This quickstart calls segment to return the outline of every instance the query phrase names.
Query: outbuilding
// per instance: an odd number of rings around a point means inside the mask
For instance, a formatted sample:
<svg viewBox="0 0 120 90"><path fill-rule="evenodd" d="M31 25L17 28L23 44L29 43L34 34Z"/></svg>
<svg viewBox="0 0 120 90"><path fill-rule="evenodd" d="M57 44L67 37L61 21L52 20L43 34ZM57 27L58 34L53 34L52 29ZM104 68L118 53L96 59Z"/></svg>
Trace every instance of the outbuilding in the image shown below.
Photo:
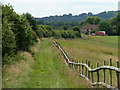
<svg viewBox="0 0 120 90"><path fill-rule="evenodd" d="M87 24L89 25L85 25L80 29L85 35L86 33L90 34L90 31L94 30L98 28L98 25L93 25Z"/></svg>

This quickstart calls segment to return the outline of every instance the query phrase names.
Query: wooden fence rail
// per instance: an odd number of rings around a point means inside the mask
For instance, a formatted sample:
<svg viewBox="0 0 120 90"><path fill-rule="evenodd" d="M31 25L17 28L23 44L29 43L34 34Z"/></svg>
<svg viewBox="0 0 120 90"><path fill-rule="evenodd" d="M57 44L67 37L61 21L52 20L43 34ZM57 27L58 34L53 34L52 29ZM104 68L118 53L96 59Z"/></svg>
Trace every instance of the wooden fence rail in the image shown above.
<svg viewBox="0 0 120 90"><path fill-rule="evenodd" d="M99 88L99 84L104 86L108 88L114 88L112 82L113 84L112 79L112 71L115 71L116 73L116 79L117 83L116 81L117 84L116 89L120 89L120 78L119 80L120 76L120 72L119 63L117 60L116 65L116 67L113 67L112 64L112 59L110 59L110 61L109 66L107 66L105 61L103 62L103 66L100 66L99 68L99 63L96 64L97 67L93 69L93 65L90 65L90 61L87 61L87 59L85 64L82 60L82 63L80 63L80 61L75 62L70 60L70 59L64 50L60 45L61 44L59 44L55 41L53 41L53 42L62 53L65 58L67 63L68 63L68 65L72 67L74 70L77 69L78 74L83 77L90 83L92 84L90 85L94 85L92 86L97 85ZM106 76L105 78L106 74L106 70L109 70L109 84L110 85L106 84L106 78L105 80ZM102 70L103 70L103 82L100 82L100 75L99 71ZM97 82L94 82L94 78L93 73L96 72L97 72Z"/></svg>

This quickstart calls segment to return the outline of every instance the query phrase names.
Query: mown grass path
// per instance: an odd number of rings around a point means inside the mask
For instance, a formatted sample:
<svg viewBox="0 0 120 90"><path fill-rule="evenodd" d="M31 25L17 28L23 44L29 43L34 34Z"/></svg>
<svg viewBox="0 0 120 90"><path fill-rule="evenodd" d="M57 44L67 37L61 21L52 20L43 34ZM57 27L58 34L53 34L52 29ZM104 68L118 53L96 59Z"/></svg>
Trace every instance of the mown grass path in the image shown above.
<svg viewBox="0 0 120 90"><path fill-rule="evenodd" d="M64 60L62 55L60 51L53 45L51 40L47 39L45 39L41 41L40 45L37 45L38 52L34 53L35 62L34 60L32 63L29 61L29 58L27 58L28 60L25 61L25 63L30 64L22 67L21 68L21 73L20 71L18 75L18 72L14 73L15 72L8 72L10 71L6 69L8 68L2 68L4 69L3 78L3 87L6 88L40 88L85 88L90 87L90 86L85 79L82 78L74 72L65 64L65 60ZM15 66L16 69L17 67L16 63L15 65L12 66L12 69ZM21 65L23 65L22 63Z"/></svg>

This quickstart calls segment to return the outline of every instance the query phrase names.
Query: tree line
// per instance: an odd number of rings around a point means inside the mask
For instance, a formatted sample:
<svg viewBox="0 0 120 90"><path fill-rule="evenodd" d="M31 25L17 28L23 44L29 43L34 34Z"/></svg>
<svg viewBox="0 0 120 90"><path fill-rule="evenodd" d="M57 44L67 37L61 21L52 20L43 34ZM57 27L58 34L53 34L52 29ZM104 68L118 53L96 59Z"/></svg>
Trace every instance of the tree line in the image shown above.
<svg viewBox="0 0 120 90"><path fill-rule="evenodd" d="M114 17L117 12L118 11L109 11L107 12L106 11L96 14L91 13L91 12L79 14L80 15L72 15L71 13L69 14L58 15L46 17L41 18L37 18L35 19L39 21L40 20L44 21L44 23L51 22L55 22L62 21L66 23L67 22L72 22L73 21L81 23L84 19L91 16L95 16L100 17L102 21L105 20L109 19L113 17Z"/></svg>
<svg viewBox="0 0 120 90"><path fill-rule="evenodd" d="M83 26L89 24L94 25L98 25L98 28L95 30L91 31L91 33L94 33L98 31L105 31L107 35L119 35L120 30L119 32L120 20L119 22L120 18L120 13L119 10L117 14L116 12L116 15L112 18L102 21L101 18L97 17L93 17L92 15L92 17L88 17L84 20L81 22L81 26Z"/></svg>
<svg viewBox="0 0 120 90"><path fill-rule="evenodd" d="M52 37L59 38L61 37L66 38L70 38L81 37L79 29L79 27L75 27L71 30L67 31L67 28L63 28L63 30L57 30L53 29L50 25L38 25L38 23L34 17L29 13L24 13L21 15L17 14L14 10L13 7L8 4L9 5L2 5L2 52L3 60L3 64L9 63L10 62L9 59L10 57L14 57L18 52L19 51L29 51L29 46L32 45L38 41L38 38L42 38L43 37L47 38Z"/></svg>
<svg viewBox="0 0 120 90"><path fill-rule="evenodd" d="M119 10L114 16L114 17L111 18L106 20L102 20L100 17L96 16L90 16L84 19L81 23L76 21L65 22L63 21L47 21L47 22L43 20L39 20L37 21L40 26L41 24L44 25L49 25L54 29L60 29L61 30L62 29L67 30L71 30L71 28L75 27L73 26L78 26L80 28L85 25L89 24L94 25L98 25L98 29L91 31L91 33L96 33L98 31L105 31L107 35L119 35L118 21L120 16ZM108 12L110 13L106 15L111 16L109 14L113 13L112 12ZM102 14L106 14L104 13L102 13ZM67 15L70 16L72 15ZM101 16L101 12L100 14Z"/></svg>

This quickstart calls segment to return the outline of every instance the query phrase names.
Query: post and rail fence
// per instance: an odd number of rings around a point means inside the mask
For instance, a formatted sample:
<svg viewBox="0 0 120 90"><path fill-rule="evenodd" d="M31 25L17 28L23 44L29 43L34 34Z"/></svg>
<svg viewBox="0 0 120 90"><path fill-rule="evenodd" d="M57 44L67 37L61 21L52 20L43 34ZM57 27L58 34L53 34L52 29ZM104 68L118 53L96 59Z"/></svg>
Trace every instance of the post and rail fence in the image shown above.
<svg viewBox="0 0 120 90"><path fill-rule="evenodd" d="M106 61L103 62L103 66L99 66L99 63L96 63L96 68L93 68L93 65L90 65L90 61L87 61L87 59L85 63L84 64L83 60L81 64L80 61L77 60L76 62L72 60L72 62L69 57L66 53L64 49L59 45L61 44L59 44L55 41L52 42L56 45L56 46L62 53L65 59L66 59L66 63L71 67L72 67L72 69L77 71L79 75L83 77L93 86L97 85L99 88L99 85L103 85L105 87L109 88L113 88L120 89L120 64L118 60L116 63L116 67L113 67L112 64L112 59L110 59L109 66L106 65ZM113 85L112 72L115 71L116 73L116 81L117 85L116 87L114 86ZM109 84L106 84L106 70L109 70ZM100 77L101 73L100 75L100 70L103 70L103 82L100 82ZM95 73L97 73L97 78L94 77L93 73L97 72ZM96 79L97 79L95 83L94 80Z"/></svg>

